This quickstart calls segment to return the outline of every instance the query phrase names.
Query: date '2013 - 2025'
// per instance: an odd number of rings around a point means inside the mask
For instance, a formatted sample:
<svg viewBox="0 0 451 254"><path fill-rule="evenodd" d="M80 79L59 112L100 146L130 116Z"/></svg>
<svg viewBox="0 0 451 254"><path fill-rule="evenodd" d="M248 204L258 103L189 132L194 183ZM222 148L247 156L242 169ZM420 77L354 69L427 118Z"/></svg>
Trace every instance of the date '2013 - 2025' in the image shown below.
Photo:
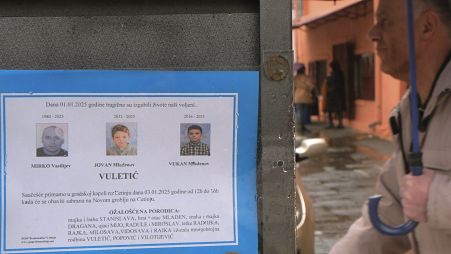
<svg viewBox="0 0 451 254"><path fill-rule="evenodd" d="M114 114L113 117L115 119L134 119L136 116L133 114Z"/></svg>

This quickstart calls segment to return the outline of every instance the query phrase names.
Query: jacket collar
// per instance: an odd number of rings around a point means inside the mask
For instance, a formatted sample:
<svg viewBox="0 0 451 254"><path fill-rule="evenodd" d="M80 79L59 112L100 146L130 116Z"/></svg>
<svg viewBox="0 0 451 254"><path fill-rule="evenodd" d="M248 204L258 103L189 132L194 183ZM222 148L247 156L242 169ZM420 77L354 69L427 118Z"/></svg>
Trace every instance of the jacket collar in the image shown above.
<svg viewBox="0 0 451 254"><path fill-rule="evenodd" d="M433 85L432 90L426 102L426 107L424 112L423 119L431 115L435 108L440 98L443 93L451 93L451 53L449 55L437 74Z"/></svg>

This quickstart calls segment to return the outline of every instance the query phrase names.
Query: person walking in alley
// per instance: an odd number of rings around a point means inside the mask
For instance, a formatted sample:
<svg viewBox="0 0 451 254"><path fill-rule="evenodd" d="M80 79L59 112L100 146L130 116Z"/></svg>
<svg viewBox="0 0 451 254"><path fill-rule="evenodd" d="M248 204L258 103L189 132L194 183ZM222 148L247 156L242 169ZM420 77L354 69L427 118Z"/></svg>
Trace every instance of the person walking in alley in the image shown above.
<svg viewBox="0 0 451 254"><path fill-rule="evenodd" d="M449 132L451 126L451 0L413 0L414 8L414 37L417 69L416 73L418 88L419 107L420 129L423 175L419 176L411 176L406 162L411 146L410 120L409 89L393 113L390 119L396 148L388 162L384 165L376 185L376 192L383 196L379 209L379 216L385 223L393 226L403 224L408 218L420 223L410 235L393 237L384 235L375 230L369 220L367 204L362 211L362 215L350 228L345 236L334 245L329 254L402 254L409 250L417 254L432 254L451 253L451 178L451 136ZM408 30L407 32L405 0L380 0L377 12L377 22L369 32L369 36L376 45L377 52L380 58L382 71L398 79L409 83Z"/></svg>
<svg viewBox="0 0 451 254"><path fill-rule="evenodd" d="M314 88L314 86L311 80L305 73L305 66L301 65L298 70L296 75L294 79L294 102L297 121L300 127L300 132L309 132L305 125L310 123L311 111L311 107L313 100L312 96L312 92Z"/></svg>
<svg viewBox="0 0 451 254"><path fill-rule="evenodd" d="M327 128L335 128L333 120L335 115L338 120L338 124L337 128L344 128L342 121L343 115L344 91L344 76L343 72L340 67L339 63L334 59L330 64L331 72L324 82L325 89L326 95L326 104L328 116L329 124Z"/></svg>

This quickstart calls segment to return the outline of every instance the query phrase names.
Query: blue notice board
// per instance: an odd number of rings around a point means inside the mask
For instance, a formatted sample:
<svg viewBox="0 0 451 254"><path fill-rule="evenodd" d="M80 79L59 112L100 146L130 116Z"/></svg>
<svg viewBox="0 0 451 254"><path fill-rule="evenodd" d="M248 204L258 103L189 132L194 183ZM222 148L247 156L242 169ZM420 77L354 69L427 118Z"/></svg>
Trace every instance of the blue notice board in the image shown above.
<svg viewBox="0 0 451 254"><path fill-rule="evenodd" d="M0 241L1 253L156 253L167 254L190 253L202 254L235 252L248 254L257 253L256 160L259 72L145 71L84 71L0 71L1 147L1 222Z"/></svg>

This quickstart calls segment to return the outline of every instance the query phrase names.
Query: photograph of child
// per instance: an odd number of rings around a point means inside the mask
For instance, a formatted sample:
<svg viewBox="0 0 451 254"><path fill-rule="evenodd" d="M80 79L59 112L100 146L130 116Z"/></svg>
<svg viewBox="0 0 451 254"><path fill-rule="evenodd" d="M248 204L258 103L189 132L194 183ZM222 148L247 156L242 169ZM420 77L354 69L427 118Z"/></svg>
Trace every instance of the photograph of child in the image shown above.
<svg viewBox="0 0 451 254"><path fill-rule="evenodd" d="M107 146L106 155L111 156L133 156L137 155L137 144L136 137L137 123L107 123Z"/></svg>
<svg viewBox="0 0 451 254"><path fill-rule="evenodd" d="M65 142L68 128L66 124L59 124L38 123L36 126L36 136L37 142L36 157L63 157L68 156L67 145ZM65 149L63 148L63 144L67 148Z"/></svg>
<svg viewBox="0 0 451 254"><path fill-rule="evenodd" d="M186 124L181 124L181 133L185 133L182 135L180 154L182 156L210 156L210 148L209 144L210 134L210 124L188 124L184 123ZM203 132L205 129L205 133Z"/></svg>

